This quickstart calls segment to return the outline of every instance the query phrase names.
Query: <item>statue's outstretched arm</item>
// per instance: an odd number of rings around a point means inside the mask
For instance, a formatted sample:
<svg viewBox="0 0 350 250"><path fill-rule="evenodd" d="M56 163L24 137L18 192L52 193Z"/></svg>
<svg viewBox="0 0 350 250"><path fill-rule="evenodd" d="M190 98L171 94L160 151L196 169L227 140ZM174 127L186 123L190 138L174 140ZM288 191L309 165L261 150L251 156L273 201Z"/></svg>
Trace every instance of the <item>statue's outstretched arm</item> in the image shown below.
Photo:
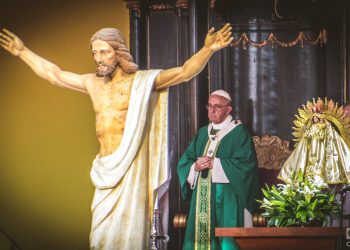
<svg viewBox="0 0 350 250"><path fill-rule="evenodd" d="M209 30L205 40L205 44L203 48L186 61L183 66L169 69L163 71L157 76L156 81L156 89L161 89L187 81L191 79L201 72L210 58L214 52L226 47L231 43L233 39L231 36L231 25L227 24L217 32L214 32L214 27Z"/></svg>
<svg viewBox="0 0 350 250"><path fill-rule="evenodd" d="M0 34L0 46L2 47L13 55L20 58L40 77L51 82L53 84L60 86L65 87L87 93L84 83L84 76L76 74L69 72L63 71L56 65L39 56L28 49L20 39L10 31L4 29Z"/></svg>

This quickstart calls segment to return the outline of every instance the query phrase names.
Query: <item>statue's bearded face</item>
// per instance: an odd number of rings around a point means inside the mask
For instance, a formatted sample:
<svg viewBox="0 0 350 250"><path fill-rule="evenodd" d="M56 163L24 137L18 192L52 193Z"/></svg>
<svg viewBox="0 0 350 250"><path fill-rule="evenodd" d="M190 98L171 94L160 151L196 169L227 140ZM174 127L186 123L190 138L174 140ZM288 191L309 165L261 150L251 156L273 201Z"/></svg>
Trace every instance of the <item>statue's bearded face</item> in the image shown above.
<svg viewBox="0 0 350 250"><path fill-rule="evenodd" d="M111 77L115 69L117 64L115 63L111 65L100 62L102 63L99 63L97 68L96 69L96 76L101 77Z"/></svg>
<svg viewBox="0 0 350 250"><path fill-rule="evenodd" d="M92 51L94 59L97 65L96 74L96 76L101 77L111 77L116 68L118 62L116 53L114 49L107 42L100 40L96 40L92 42Z"/></svg>

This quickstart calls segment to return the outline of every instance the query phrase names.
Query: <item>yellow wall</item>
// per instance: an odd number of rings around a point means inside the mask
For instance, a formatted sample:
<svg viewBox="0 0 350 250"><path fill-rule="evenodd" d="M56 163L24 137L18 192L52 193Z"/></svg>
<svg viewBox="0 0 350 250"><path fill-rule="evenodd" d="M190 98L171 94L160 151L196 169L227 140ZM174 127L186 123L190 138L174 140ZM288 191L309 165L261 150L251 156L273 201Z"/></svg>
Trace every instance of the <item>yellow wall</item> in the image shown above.
<svg viewBox="0 0 350 250"><path fill-rule="evenodd" d="M0 129L0 228L5 230L16 239L25 250L88 249L88 241L91 217L90 206L94 190L89 177L91 163L98 151L98 144L95 136L94 115L91 103L87 95L51 85L39 78L19 59L1 49L0 54L0 112L1 116ZM43 57L59 65L62 69L82 74L95 71L95 66L90 53L89 40L93 33L102 27L117 27L123 32L129 42L129 20L128 11L123 0L66 0L62 1L48 0L12 0L1 2L0 13L0 28L6 27L21 37L28 47ZM0 234L0 249L9 249L7 240Z"/></svg>

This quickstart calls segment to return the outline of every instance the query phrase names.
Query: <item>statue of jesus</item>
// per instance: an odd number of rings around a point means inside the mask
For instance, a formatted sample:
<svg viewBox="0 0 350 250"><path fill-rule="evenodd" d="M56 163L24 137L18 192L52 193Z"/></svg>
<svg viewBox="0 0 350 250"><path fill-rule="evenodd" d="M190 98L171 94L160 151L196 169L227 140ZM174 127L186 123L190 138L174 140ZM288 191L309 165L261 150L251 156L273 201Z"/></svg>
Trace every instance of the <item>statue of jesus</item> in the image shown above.
<svg viewBox="0 0 350 250"><path fill-rule="evenodd" d="M97 68L95 73L81 75L62 70L58 66L36 54L26 47L20 38L4 28L0 35L0 46L23 61L40 77L56 85L85 93L90 96L96 116L96 133L100 146L100 151L94 160L91 172L91 178L95 188L94 198L92 204L92 224L90 236L90 249L147 249L153 208L156 201L157 191L161 185L167 181L168 176L166 160L167 156L166 152L167 92L168 87L188 81L197 75L204 67L213 53L229 45L232 41L230 24L227 24L215 33L214 28L210 29L206 37L204 46L181 66L165 70L139 70L128 50L123 36L119 30L114 28L104 28L96 32L91 39L91 49Z"/></svg>

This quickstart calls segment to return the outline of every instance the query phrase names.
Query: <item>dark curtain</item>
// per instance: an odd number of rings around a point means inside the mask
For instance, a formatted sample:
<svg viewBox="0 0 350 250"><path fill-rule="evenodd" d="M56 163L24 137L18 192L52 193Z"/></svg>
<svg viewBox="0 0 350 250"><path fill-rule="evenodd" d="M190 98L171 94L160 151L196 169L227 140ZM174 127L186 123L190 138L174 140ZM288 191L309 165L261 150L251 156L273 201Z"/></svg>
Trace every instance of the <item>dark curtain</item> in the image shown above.
<svg viewBox="0 0 350 250"><path fill-rule="evenodd" d="M268 0L262 1L248 0L246 1L217 1L216 8L212 11L210 20L211 26L220 27L226 22L232 23L235 41L244 31L252 41L260 42L267 39L270 33L274 34L278 40L285 42L295 40L300 32L304 32L305 36L312 40L316 39L321 29L325 28L328 33L328 40L326 45L309 45L305 42L303 48L299 45L288 48L266 46L259 48L247 45L245 50L241 47L232 47L217 55L211 64L210 85L211 90L222 88L228 91L233 97L234 113L235 117L242 120L251 130L253 134L260 135L268 134L276 135L288 140L292 140L291 129L293 120L298 108L312 98L323 97L331 98L341 103L343 94L341 64L339 63L341 55L341 30L342 20L341 10L338 3L326 5L330 1L282 1ZM280 18L282 14L286 18Z"/></svg>

